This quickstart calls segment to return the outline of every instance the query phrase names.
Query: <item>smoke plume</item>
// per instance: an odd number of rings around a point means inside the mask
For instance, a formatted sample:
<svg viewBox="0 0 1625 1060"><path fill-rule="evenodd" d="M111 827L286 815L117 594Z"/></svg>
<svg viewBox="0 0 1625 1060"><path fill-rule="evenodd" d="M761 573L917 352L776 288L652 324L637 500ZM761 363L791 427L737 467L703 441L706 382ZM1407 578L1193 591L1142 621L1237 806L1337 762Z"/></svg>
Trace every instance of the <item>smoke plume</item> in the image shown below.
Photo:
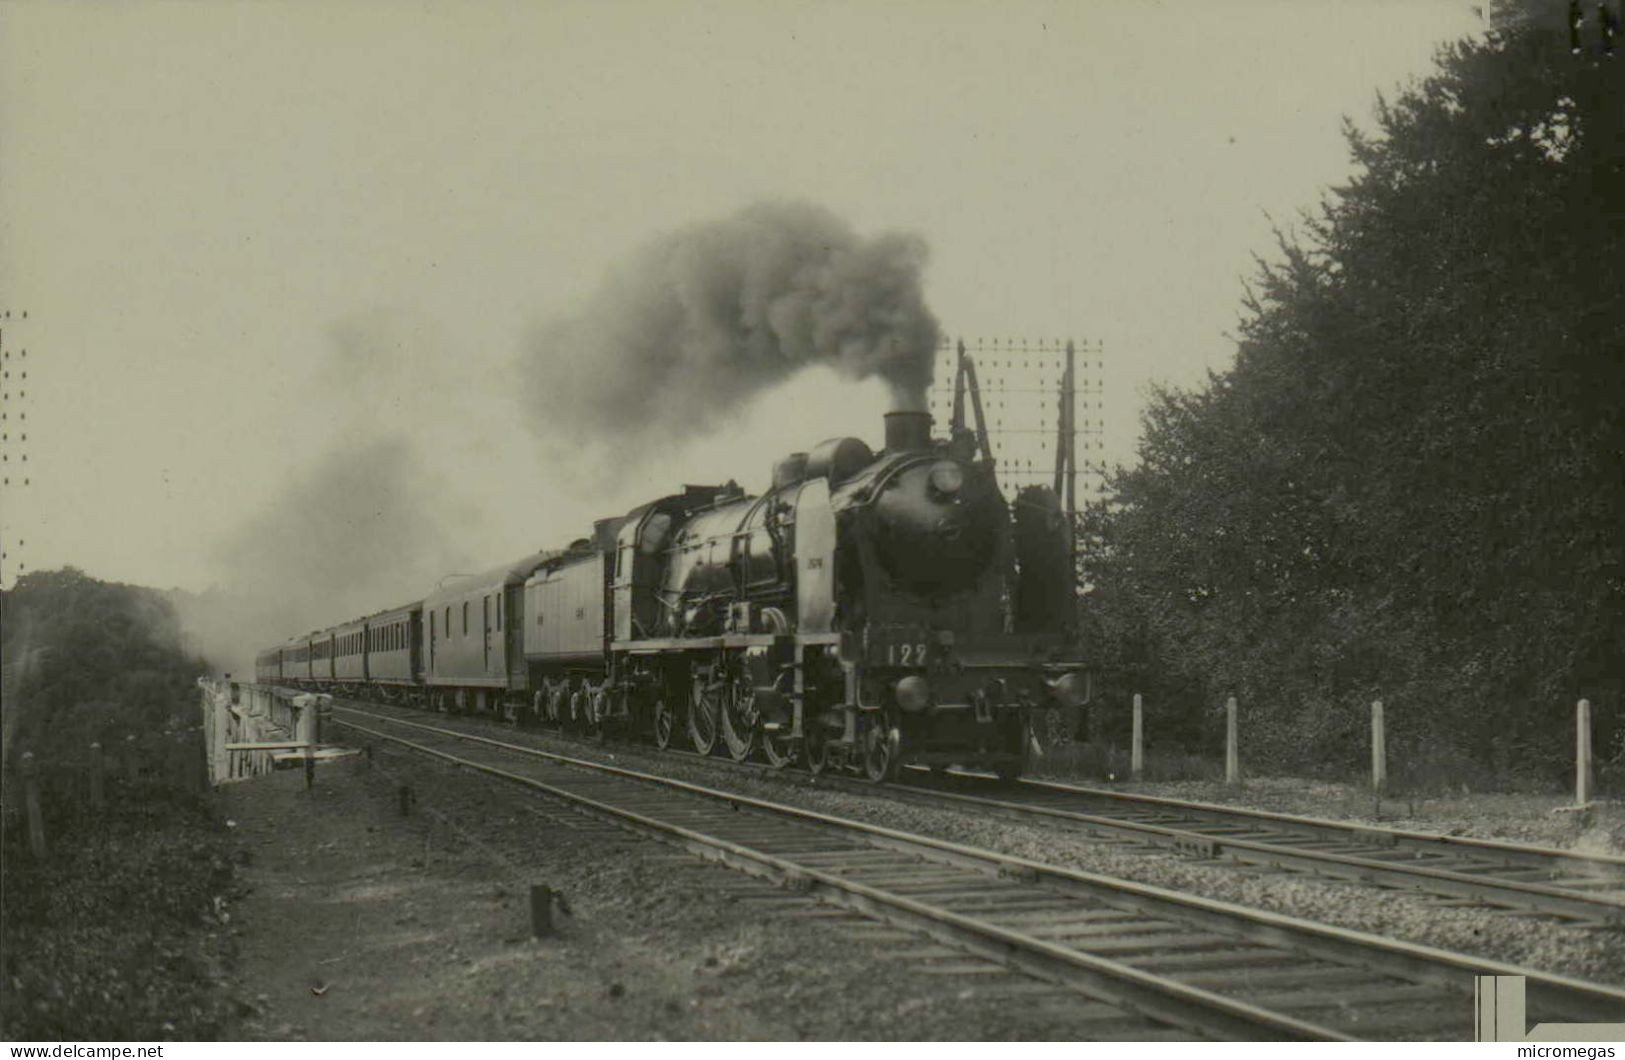
<svg viewBox="0 0 1625 1060"><path fill-rule="evenodd" d="M223 540L211 557L222 578L206 595L177 597L176 606L197 650L223 669L248 672L256 650L280 644L299 634L418 599L448 573L473 569L471 561L493 565L500 556L471 560L442 511L444 496L407 437L385 436L366 443L337 448Z"/></svg>
<svg viewBox="0 0 1625 1060"><path fill-rule="evenodd" d="M920 283L927 248L916 236L893 233L863 238L836 216L813 204L772 202L752 206L731 217L686 228L661 237L608 276L580 314L540 328L521 360L528 423L541 436L597 443L611 433L616 447L667 445L705 434L743 401L813 364L828 365L847 378L880 377L891 386L898 407L923 408L938 337L938 322L925 306Z"/></svg>

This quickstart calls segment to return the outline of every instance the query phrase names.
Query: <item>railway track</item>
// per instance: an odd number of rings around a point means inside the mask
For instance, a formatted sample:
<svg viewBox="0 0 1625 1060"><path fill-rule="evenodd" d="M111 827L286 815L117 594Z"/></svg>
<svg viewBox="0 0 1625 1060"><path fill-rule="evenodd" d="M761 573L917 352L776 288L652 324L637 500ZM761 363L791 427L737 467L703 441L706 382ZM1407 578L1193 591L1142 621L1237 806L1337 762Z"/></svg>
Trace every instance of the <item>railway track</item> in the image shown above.
<svg viewBox="0 0 1625 1060"><path fill-rule="evenodd" d="M1625 1017L1625 990L1569 979L920 836L499 740L476 732L348 706L334 706L334 721L360 734L529 788L717 861L909 930L1197 1036L1241 1039L1470 1038L1474 975L1525 975L1532 1017L1593 1023Z"/></svg>
<svg viewBox="0 0 1625 1060"><path fill-rule="evenodd" d="M1625 857L1291 815L1031 779L1006 782L975 773L934 774L923 771L906 771L904 782L884 788L886 795L923 804L952 805L1010 819L1060 824L1096 836L1167 847L1200 857L1219 858L1275 870L1302 872L1389 889L1429 894L1455 904L1478 905L1549 917L1582 926L1615 929L1625 927ZM879 788L849 778L825 775L816 783L873 796ZM777 773L770 767L715 759L719 764L769 775ZM702 761L696 754L676 752L691 760Z"/></svg>
<svg viewBox="0 0 1625 1060"><path fill-rule="evenodd" d="M1625 927L1625 858L1492 840L1383 827L1129 793L1040 780L1025 780L994 790L989 779L972 774L916 778L908 790L929 791L930 797L993 811L1064 822L1089 831L1167 845L1208 856L1436 895L1447 899L1557 917L1564 921L1599 927Z"/></svg>
<svg viewBox="0 0 1625 1060"><path fill-rule="evenodd" d="M1026 778L1008 782L980 773L905 770L900 782L882 787L834 773L814 778L764 765L670 749L663 753L716 768L741 770L790 783L969 809L988 816L1069 827L1089 835L1169 848L1198 857L1220 859L1277 871L1300 872L1387 889L1431 895L1447 903L1480 906L1552 918L1575 925L1607 929L1625 928L1625 857L1263 811Z"/></svg>

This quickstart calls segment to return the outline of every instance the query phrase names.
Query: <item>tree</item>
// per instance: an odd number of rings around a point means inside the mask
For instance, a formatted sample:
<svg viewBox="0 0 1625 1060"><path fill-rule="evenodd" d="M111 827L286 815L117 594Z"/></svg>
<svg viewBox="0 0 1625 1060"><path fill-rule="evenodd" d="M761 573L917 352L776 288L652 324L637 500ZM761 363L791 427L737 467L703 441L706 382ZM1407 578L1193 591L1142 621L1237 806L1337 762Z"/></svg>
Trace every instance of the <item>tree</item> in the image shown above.
<svg viewBox="0 0 1625 1060"><path fill-rule="evenodd" d="M1489 32L1439 49L1435 73L1377 106L1374 132L1345 127L1356 171L1261 268L1246 306L1234 366L1192 393L1159 393L1146 416L1139 465L1114 477L1110 510L1095 514L1089 575L1102 651L1118 664L1133 654L1209 701L1235 693L1268 718L1265 750L1297 765L1358 760L1362 703L1376 695L1397 703L1396 735L1479 765L1553 767L1566 754L1554 723L1581 693L1614 709L1625 678L1616 646L1625 641L1625 274L1625 62L1592 48L1571 54L1563 4L1499 7Z"/></svg>

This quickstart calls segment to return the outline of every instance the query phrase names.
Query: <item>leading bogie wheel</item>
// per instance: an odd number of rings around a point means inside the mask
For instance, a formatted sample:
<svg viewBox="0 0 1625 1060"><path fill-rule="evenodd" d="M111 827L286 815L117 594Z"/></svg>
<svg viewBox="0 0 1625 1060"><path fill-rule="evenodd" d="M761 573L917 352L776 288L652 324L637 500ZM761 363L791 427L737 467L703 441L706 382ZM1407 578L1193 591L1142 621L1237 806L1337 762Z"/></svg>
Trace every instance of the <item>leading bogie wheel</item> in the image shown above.
<svg viewBox="0 0 1625 1060"><path fill-rule="evenodd" d="M803 759L809 772L814 776L820 775L828 768L829 758L826 734L816 720L808 724L802 748Z"/></svg>
<svg viewBox="0 0 1625 1060"><path fill-rule="evenodd" d="M761 744L764 755L770 765L776 769L782 769L790 765L796 757L795 742L791 736L765 732L762 735Z"/></svg>
<svg viewBox="0 0 1625 1060"><path fill-rule="evenodd" d="M666 697L662 695L654 701L652 715L654 741L658 749L665 750L670 746L675 726L675 713L668 704Z"/></svg>
<svg viewBox="0 0 1625 1060"><path fill-rule="evenodd" d="M871 718L865 728L863 739L863 764L866 777L873 783L885 783L895 780L900 767L900 730L883 718Z"/></svg>

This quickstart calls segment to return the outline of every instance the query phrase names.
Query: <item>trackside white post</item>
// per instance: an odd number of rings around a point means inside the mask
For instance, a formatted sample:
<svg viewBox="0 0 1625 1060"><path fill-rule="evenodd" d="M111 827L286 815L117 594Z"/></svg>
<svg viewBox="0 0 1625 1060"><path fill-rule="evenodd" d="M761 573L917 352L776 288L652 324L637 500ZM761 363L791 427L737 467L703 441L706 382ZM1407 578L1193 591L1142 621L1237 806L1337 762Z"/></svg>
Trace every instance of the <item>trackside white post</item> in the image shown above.
<svg viewBox="0 0 1625 1060"><path fill-rule="evenodd" d="M1237 717L1237 699L1232 696L1227 699L1226 708L1226 734L1225 767L1226 783L1232 785L1240 784Z"/></svg>
<svg viewBox="0 0 1625 1060"><path fill-rule="evenodd" d="M314 696L302 696L296 703L296 741L308 748L314 746L315 740L316 705Z"/></svg>
<svg viewBox="0 0 1625 1060"><path fill-rule="evenodd" d="M1576 805L1582 807L1589 804L1591 797L1592 780L1591 713L1589 700L1583 698L1578 701L1576 715Z"/></svg>
<svg viewBox="0 0 1625 1060"><path fill-rule="evenodd" d="M1385 790L1387 781L1384 706L1381 700L1376 700L1371 703L1371 780L1373 790L1380 794Z"/></svg>
<svg viewBox="0 0 1625 1060"><path fill-rule="evenodd" d="M316 726L319 699L314 695L305 695L296 700L297 713L296 718L296 739L302 746L304 775L306 789L312 788L314 781L314 754L317 738Z"/></svg>
<svg viewBox="0 0 1625 1060"><path fill-rule="evenodd" d="M1143 715L1141 694L1133 694L1132 710L1131 779L1140 780L1143 770Z"/></svg>

